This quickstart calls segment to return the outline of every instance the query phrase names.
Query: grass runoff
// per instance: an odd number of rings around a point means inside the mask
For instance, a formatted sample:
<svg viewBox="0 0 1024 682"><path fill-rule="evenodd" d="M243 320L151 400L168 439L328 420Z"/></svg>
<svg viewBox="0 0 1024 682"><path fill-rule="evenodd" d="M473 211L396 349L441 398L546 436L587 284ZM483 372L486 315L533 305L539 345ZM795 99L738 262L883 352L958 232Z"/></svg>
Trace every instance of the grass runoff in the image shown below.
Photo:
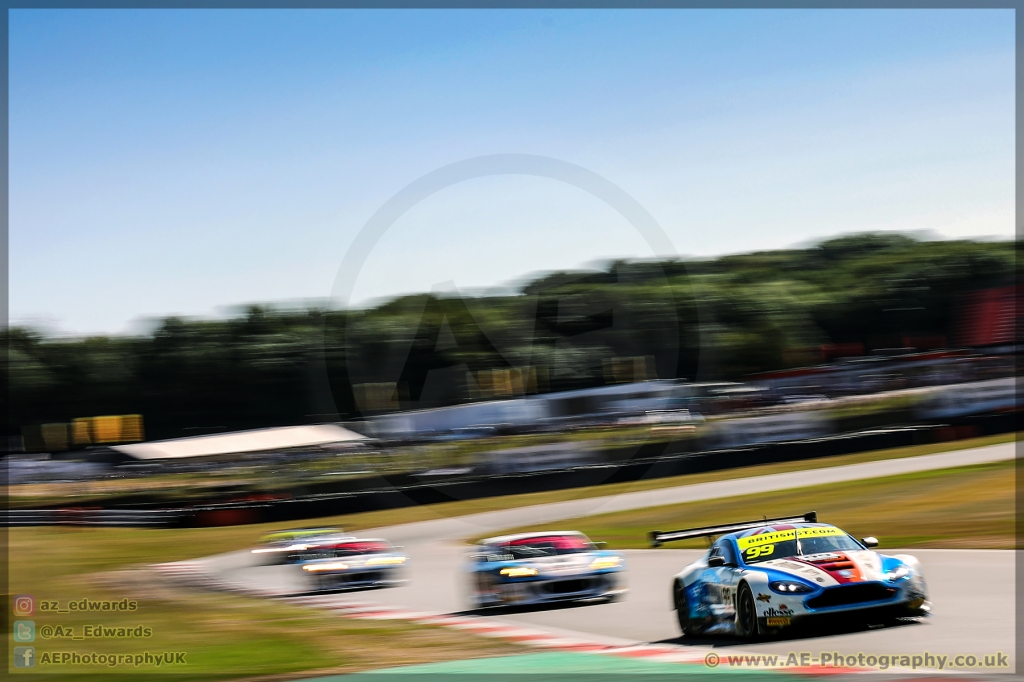
<svg viewBox="0 0 1024 682"><path fill-rule="evenodd" d="M55 674L52 679L115 680L207 680L242 679L279 680L373 669L382 667L505 655L525 651L517 645L454 630L395 621L376 621L345 618L329 611L297 606L273 600L181 587L138 563L161 560L180 553L178 545L163 546L163 531L138 531L122 529L13 528L9 536L10 588L12 595L33 595L36 613L26 618L35 622L35 671ZM42 656L59 652L106 655L130 654L133 661L112 667L102 664L44 665ZM154 655L183 652L185 663L155 665L144 658L146 651ZM65 611L85 598L101 610L56 613L42 610L52 602ZM104 611L102 601L136 605L135 610ZM7 632L8 646L19 646ZM88 636L98 628L104 637ZM194 553L215 549L194 547ZM44 636L44 627L51 628L49 637ZM3 607L11 610L14 605L9 601Z"/></svg>
<svg viewBox="0 0 1024 682"><path fill-rule="evenodd" d="M580 530L592 538L607 541L610 548L623 549L649 548L648 533L653 530L673 530L769 517L792 516L816 510L821 521L834 524L857 537L877 536L886 548L931 548L1012 549L1015 544L1015 461L1001 462L764 493L763 495L734 497L596 515L559 522L559 526ZM670 543L671 548L705 547L706 540ZM491 533L500 534L531 530L526 527Z"/></svg>
<svg viewBox="0 0 1024 682"><path fill-rule="evenodd" d="M338 525L353 530L550 502L711 481L912 456L1013 441L1014 434L1002 436L602 486L381 511L296 522L199 529L149 529L69 527L8 528L10 595L34 595L37 605L35 627L64 625L83 635L84 626L149 627L153 634L144 638L72 640L35 638L37 657L47 650L105 653L186 652L187 670L96 666L50 669L59 673L95 673L95 679L150 679L179 671L172 679L207 680L248 678L277 679L513 653L522 650L513 645L449 630L389 621L350 620L325 612L257 598L176 588L144 567L149 564L193 558L252 546L264 532L301 525ZM703 503L698 510L650 510L667 515L653 519L634 516L617 521L597 517L578 521L579 528L621 546L643 546L643 534L653 528L667 529L753 515L800 512L812 508L854 533L878 533L888 547L894 542L931 542L931 546L1006 546L1012 536L1012 462L955 473L916 474L899 483L866 481L835 487L846 491L852 505L846 512L836 496L818 490L772 493L763 498ZM95 600L137 600L137 611L55 614L38 611L41 601L67 602L84 598ZM969 545L934 544L943 538L969 538ZM944 506L950 510L939 524L932 515ZM16 645L7 633L8 646Z"/></svg>

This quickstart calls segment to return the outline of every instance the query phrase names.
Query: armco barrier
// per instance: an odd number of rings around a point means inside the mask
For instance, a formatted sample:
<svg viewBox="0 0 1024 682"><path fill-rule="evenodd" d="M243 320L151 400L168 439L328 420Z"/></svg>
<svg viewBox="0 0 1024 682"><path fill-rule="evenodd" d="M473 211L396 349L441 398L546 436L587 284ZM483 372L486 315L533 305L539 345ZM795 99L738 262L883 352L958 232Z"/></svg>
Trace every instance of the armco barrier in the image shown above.
<svg viewBox="0 0 1024 682"><path fill-rule="evenodd" d="M4 510L5 525L13 526L60 525L151 527L163 527L177 525L187 513L183 510L171 509L136 510L108 509L70 509L18 510Z"/></svg>
<svg viewBox="0 0 1024 682"><path fill-rule="evenodd" d="M814 439L717 451L681 452L681 443L650 444L629 451L631 458L622 463L582 466L562 470L482 476L463 476L425 483L407 475L360 479L358 488L348 481L343 489L293 491L293 497L254 503L205 501L178 508L90 509L58 509L12 510L6 512L5 525L16 526L43 525L82 525L164 527L217 526L295 520L463 500L591 486L696 473L787 461L795 461L867 451L909 446L1018 430L1016 414L1008 413L939 424L896 427Z"/></svg>

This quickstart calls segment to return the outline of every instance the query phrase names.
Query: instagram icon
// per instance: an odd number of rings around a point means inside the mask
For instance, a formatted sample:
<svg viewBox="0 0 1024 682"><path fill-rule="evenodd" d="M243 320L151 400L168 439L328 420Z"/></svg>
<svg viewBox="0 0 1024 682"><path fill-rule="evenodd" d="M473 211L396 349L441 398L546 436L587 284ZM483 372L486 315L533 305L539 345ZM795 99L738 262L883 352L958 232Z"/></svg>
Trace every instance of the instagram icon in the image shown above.
<svg viewBox="0 0 1024 682"><path fill-rule="evenodd" d="M34 610L34 598L30 595L16 595L13 599L13 611L15 616L28 616L33 614Z"/></svg>

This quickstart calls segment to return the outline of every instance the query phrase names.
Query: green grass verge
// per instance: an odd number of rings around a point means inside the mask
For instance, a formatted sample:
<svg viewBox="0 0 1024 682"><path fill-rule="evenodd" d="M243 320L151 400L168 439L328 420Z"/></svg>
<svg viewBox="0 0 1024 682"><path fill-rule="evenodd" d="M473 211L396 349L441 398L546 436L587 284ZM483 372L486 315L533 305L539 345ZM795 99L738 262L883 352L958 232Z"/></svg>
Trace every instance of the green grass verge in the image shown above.
<svg viewBox="0 0 1024 682"><path fill-rule="evenodd" d="M272 676L276 679L377 669L381 666L415 664L512 654L524 651L519 646L448 629L394 621L354 620L327 611L239 595L179 587L154 571L132 563L167 559L160 539L164 532L117 529L15 528L10 531L10 590L15 595L31 594L35 597L36 670L63 676L85 674L97 680L144 680L162 679L217 680ZM148 652L184 652L186 664L169 666L41 665L44 653L65 652L138 655ZM98 639L42 638L43 626L70 628L73 636L83 635L89 625L133 628L139 625L152 629L149 637L125 639ZM48 613L41 610L43 601L56 601L63 607L82 598L93 600L135 600L138 609L130 612L94 612ZM6 636L9 648L17 645L9 632ZM196 554L211 549L195 547Z"/></svg>
<svg viewBox="0 0 1024 682"><path fill-rule="evenodd" d="M577 529L618 549L649 548L648 533L652 530L668 530L799 514L816 509L821 520L838 526L858 537L873 535L881 539L883 548L1013 548L1015 543L1015 461L1002 462L765 493L760 495L735 497L596 515L559 522L559 526ZM671 543L674 548L704 547L705 541ZM489 535L537 529L524 527L495 532Z"/></svg>

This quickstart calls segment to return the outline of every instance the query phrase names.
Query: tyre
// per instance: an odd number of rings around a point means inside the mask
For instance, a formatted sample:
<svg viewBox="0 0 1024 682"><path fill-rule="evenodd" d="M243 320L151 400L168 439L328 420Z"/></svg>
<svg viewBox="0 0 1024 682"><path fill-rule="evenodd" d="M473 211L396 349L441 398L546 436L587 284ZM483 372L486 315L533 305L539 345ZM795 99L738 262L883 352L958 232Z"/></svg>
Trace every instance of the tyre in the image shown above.
<svg viewBox="0 0 1024 682"><path fill-rule="evenodd" d="M673 603L676 610L678 623L681 631L684 636L696 636L699 632L699 626L689 617L690 611L690 606L687 599L685 587L681 581L675 581L673 588Z"/></svg>
<svg viewBox="0 0 1024 682"><path fill-rule="evenodd" d="M494 597L496 588L494 579L490 576L484 573L478 573L474 577L469 600L472 610L481 610L486 609L495 605Z"/></svg>
<svg viewBox="0 0 1024 682"><path fill-rule="evenodd" d="M759 637L760 632L754 598L748 585L744 582L740 585L737 596L736 609L736 631L739 637L749 640L755 640Z"/></svg>

